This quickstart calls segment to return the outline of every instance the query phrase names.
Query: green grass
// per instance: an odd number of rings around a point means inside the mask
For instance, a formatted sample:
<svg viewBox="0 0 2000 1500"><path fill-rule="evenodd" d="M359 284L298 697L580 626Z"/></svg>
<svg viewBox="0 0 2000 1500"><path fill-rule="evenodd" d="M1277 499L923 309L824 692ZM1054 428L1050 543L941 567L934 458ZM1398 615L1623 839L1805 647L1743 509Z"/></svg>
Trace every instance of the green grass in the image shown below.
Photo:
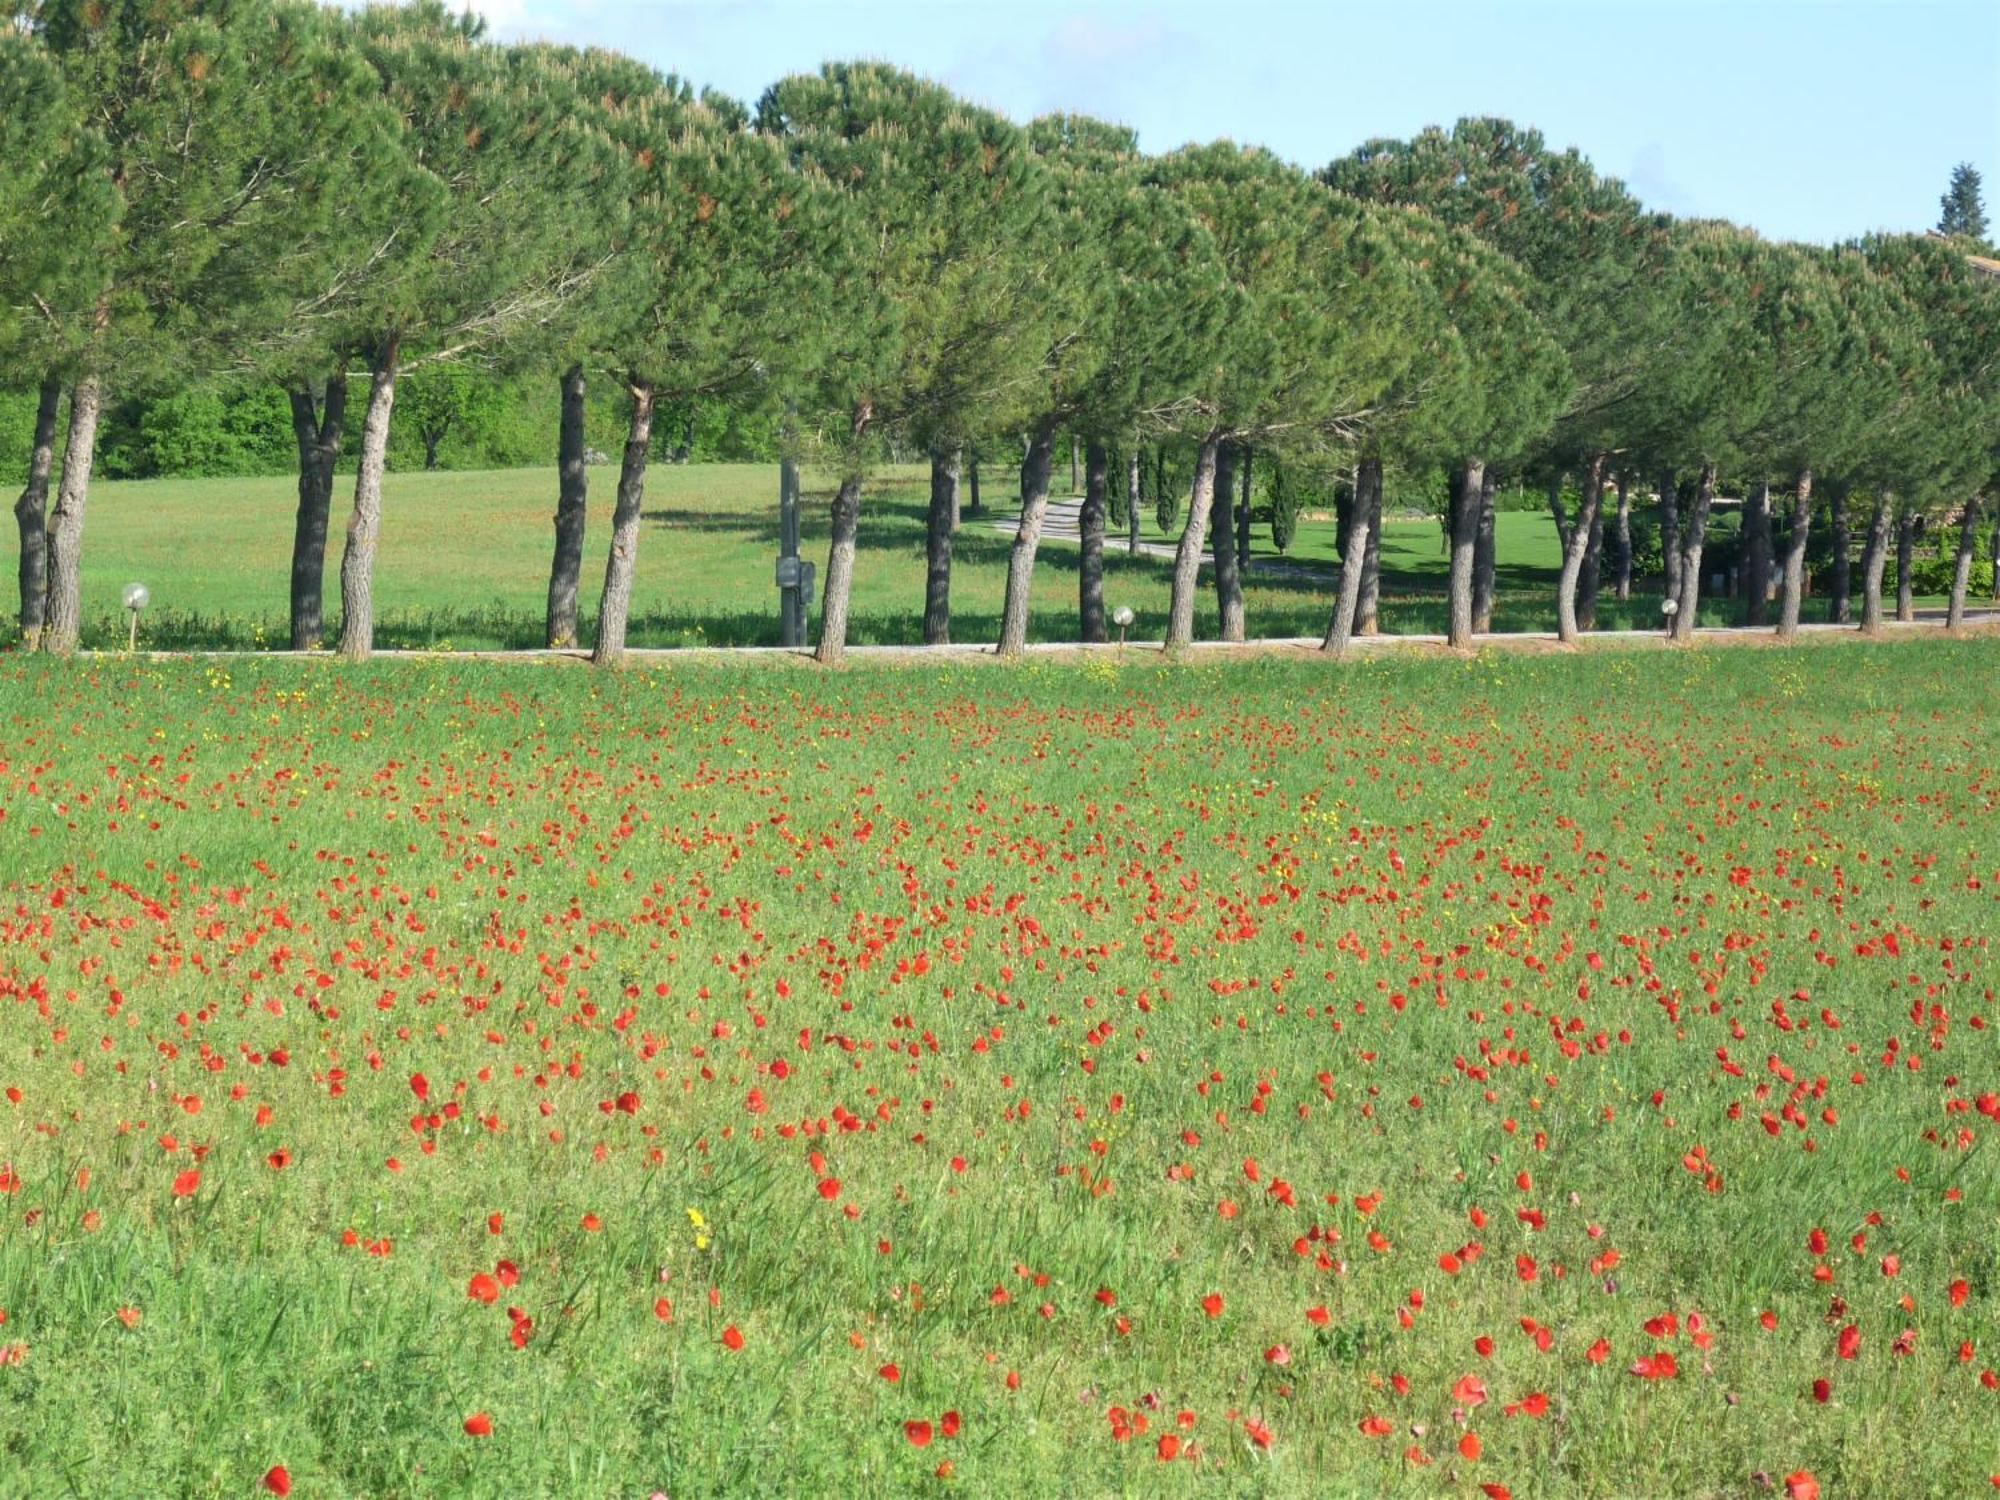
<svg viewBox="0 0 2000 1500"><path fill-rule="evenodd" d="M84 553L86 643L107 647L125 642L118 590L133 579L149 584L154 602L143 624L144 640L164 650L280 646L285 643L294 488L285 478L106 482L92 490ZM389 475L376 573L377 645L485 649L541 646L555 484L553 470ZM630 639L637 646L777 644L775 469L756 465L662 466L649 473ZM926 481L920 470L890 470L870 488L862 523L850 638L859 644L921 641ZM1394 520L1385 528L1383 629L1391 633L1443 631L1447 566L1434 520ZM1498 515L1498 630L1551 629L1559 558L1551 522L1538 512ZM1332 526L1307 523L1293 544L1292 559L1323 567L1327 579L1254 578L1245 593L1253 636L1322 635L1332 611ZM957 537L953 602L956 640L996 639L1009 540L973 519ZM1166 561L1128 557L1115 542L1108 550L1107 598L1136 610L1135 639L1158 639L1165 627L1170 577ZM1032 602L1031 639L1067 641L1076 634L1076 548L1053 541L1041 551ZM610 470L597 469L582 591L588 641L608 542ZM802 550L825 567L828 492L809 475ZM1644 593L1622 606L1606 593L1599 611L1603 628L1657 624L1658 596ZM338 630L337 575L347 495L338 491L328 566L328 629ZM996 470L986 486L989 515L1010 502L1012 477ZM1206 591L1196 628L1215 634L1213 592ZM1272 556L1267 525L1258 525L1255 555ZM13 533L9 529L0 563L12 574ZM1711 603L1703 620L1724 623L1730 611Z"/></svg>
<svg viewBox="0 0 2000 1500"><path fill-rule="evenodd" d="M306 1496L1187 1495L1753 1496L1809 1470L1828 1496L1964 1496L2000 1471L2000 1260L1993 935L2000 930L2000 727L1989 707L2000 641L1928 641L1791 650L1242 663L869 668L654 663L608 677L568 663L0 662L0 1492L247 1497L276 1463ZM952 1411L963 1430L918 1449L904 1426ZM519 1275L490 1306L467 1292L504 1259ZM1628 1369L1665 1350L1680 1374L1649 1382Z"/></svg>

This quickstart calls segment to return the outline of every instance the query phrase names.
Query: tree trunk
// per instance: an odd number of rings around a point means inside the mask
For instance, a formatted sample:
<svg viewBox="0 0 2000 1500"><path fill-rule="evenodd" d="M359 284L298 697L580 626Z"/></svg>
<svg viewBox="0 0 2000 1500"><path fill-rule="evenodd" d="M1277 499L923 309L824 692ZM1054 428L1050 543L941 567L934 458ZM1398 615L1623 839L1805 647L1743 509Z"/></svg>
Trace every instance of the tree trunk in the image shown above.
<svg viewBox="0 0 2000 1500"><path fill-rule="evenodd" d="M1370 522L1366 506L1350 502L1350 522L1342 552L1342 563L1335 611L1320 649L1337 657L1343 656L1352 636L1361 594Z"/></svg>
<svg viewBox="0 0 2000 1500"><path fill-rule="evenodd" d="M625 652L644 494L656 401L653 384L635 377L628 377L632 406L615 499L612 531L599 613L596 641L591 660L594 666L618 666Z"/></svg>
<svg viewBox="0 0 2000 1500"><path fill-rule="evenodd" d="M978 451L975 446L971 453L967 475L969 490L969 508L972 515L977 516L983 515L980 485L980 464Z"/></svg>
<svg viewBox="0 0 2000 1500"><path fill-rule="evenodd" d="M950 639L950 592L953 546L953 524L958 484L958 458L956 449L935 451L931 457L930 489L926 544L927 566L923 635L925 645L948 644Z"/></svg>
<svg viewBox="0 0 2000 1500"><path fill-rule="evenodd" d="M94 373L78 380L71 389L69 423L56 507L48 527L48 599L40 648L64 656L76 650L80 639L81 617L80 557L101 402L101 384Z"/></svg>
<svg viewBox="0 0 2000 1500"><path fill-rule="evenodd" d="M1675 476L1669 471L1662 475L1659 484L1659 523L1663 568L1663 597L1678 603L1680 594L1679 500Z"/></svg>
<svg viewBox="0 0 2000 1500"><path fill-rule="evenodd" d="M558 501L554 518L554 545L546 611L546 645L552 649L571 649L577 644L578 596L587 522L586 405L586 377L581 364L573 364L559 377L560 409L558 452Z"/></svg>
<svg viewBox="0 0 2000 1500"><path fill-rule="evenodd" d="M1742 550L1744 573L1743 585L1746 602L1746 623L1754 627L1768 624L1769 577L1773 546L1768 483L1760 479L1753 486L1746 502L1745 523L1745 544Z"/></svg>
<svg viewBox="0 0 2000 1500"><path fill-rule="evenodd" d="M1070 473L1069 494L1073 496L1078 493L1080 484L1078 442L1076 435L1072 433L1069 440L1069 461Z"/></svg>
<svg viewBox="0 0 2000 1500"><path fill-rule="evenodd" d="M1585 529L1587 534L1577 591L1576 614L1578 628L1585 633L1597 628L1597 602L1600 594L1603 550L1603 508L1604 482L1600 476L1597 497L1591 508L1590 524Z"/></svg>
<svg viewBox="0 0 2000 1500"><path fill-rule="evenodd" d="M832 523L827 572L823 588L821 631L814 658L824 666L839 665L844 655L855 556L862 477L855 473L844 478L832 502Z"/></svg>
<svg viewBox="0 0 2000 1500"><path fill-rule="evenodd" d="M1798 634L1804 592L1805 558L1808 550L1813 476L1810 467L1801 470L1797 479L1791 523L1783 567L1780 619L1777 632L1780 638L1790 639Z"/></svg>
<svg viewBox="0 0 2000 1500"><path fill-rule="evenodd" d="M1892 512L1893 496L1885 487L1879 490L1864 553L1862 631L1869 634L1879 633L1883 622L1882 589L1893 520Z"/></svg>
<svg viewBox="0 0 2000 1500"><path fill-rule="evenodd" d="M962 490L963 448L954 446L949 456L950 463L949 490L950 528L953 535L960 529L962 522Z"/></svg>
<svg viewBox="0 0 2000 1500"><path fill-rule="evenodd" d="M372 573L381 517L381 493L399 363L400 339L392 335L381 347L371 365L371 383L358 460L353 510L348 527L340 574L343 618L338 650L349 661L366 660L372 651L373 616Z"/></svg>
<svg viewBox="0 0 2000 1500"><path fill-rule="evenodd" d="M1896 620L1908 623L1914 619L1913 601L1914 597L1912 573L1917 519L1913 509L1906 505L1898 519L1897 535L1898 584L1896 594Z"/></svg>
<svg viewBox="0 0 2000 1500"><path fill-rule="evenodd" d="M998 654L1009 657L1018 656L1025 648L1029 617L1030 595L1034 565L1048 504L1055 435L1053 427L1044 427L1031 436L1024 465L1023 480L1024 503L1020 523L1010 552L998 650Z"/></svg>
<svg viewBox="0 0 2000 1500"><path fill-rule="evenodd" d="M14 507L19 535L18 577L20 601L19 623L23 648L31 652L39 648L47 607L48 577L47 497L53 468L55 437L63 387L59 379L51 375L41 383L26 483Z"/></svg>
<svg viewBox="0 0 2000 1500"><path fill-rule="evenodd" d="M1169 621L1164 644L1170 650L1192 643L1194 609L1200 563L1205 544L1207 527L1216 491L1219 440L1213 434L1203 439L1197 452L1187 520L1177 546L1171 588Z"/></svg>
<svg viewBox="0 0 2000 1500"><path fill-rule="evenodd" d="M1086 447L1083 502L1079 514L1079 598L1081 639L1086 642L1102 642L1108 639L1104 594L1104 548L1110 460L1104 444L1094 440Z"/></svg>
<svg viewBox="0 0 2000 1500"><path fill-rule="evenodd" d="M1137 555L1140 549L1141 529L1140 515L1142 480L1142 462L1139 448L1135 445L1129 462L1127 518L1128 536L1128 554Z"/></svg>
<svg viewBox="0 0 2000 1500"><path fill-rule="evenodd" d="M419 433L425 449L425 460L424 467L426 472L435 472L438 468L438 452L444 433L426 430Z"/></svg>
<svg viewBox="0 0 2000 1500"><path fill-rule="evenodd" d="M1829 497L1829 517L1831 536L1831 592L1829 618L1840 625L1851 622L1850 594L1851 590L1850 539L1847 509L1847 487L1845 483L1836 483Z"/></svg>
<svg viewBox="0 0 2000 1500"><path fill-rule="evenodd" d="M1992 600L1996 603L2000 603L2000 516L1996 516L1991 549L1991 560L1993 564ZM1995 510L2000 510L1998 505Z"/></svg>
<svg viewBox="0 0 2000 1500"><path fill-rule="evenodd" d="M1948 607L1947 630L1956 631L1962 627L1976 538L1981 498L1974 496L1966 501L1962 518L1955 566Z"/></svg>
<svg viewBox="0 0 2000 1500"><path fill-rule="evenodd" d="M1633 568L1633 554L1629 500L1630 474L1622 471L1616 478L1617 506L1615 533L1617 559L1615 577L1615 598L1622 603L1630 600Z"/></svg>
<svg viewBox="0 0 2000 1500"><path fill-rule="evenodd" d="M1558 471L1547 480L1547 503L1555 525L1561 548L1567 553L1571 536L1571 522L1565 514L1562 498L1564 475Z"/></svg>
<svg viewBox="0 0 2000 1500"><path fill-rule="evenodd" d="M1378 457L1364 458L1357 467L1356 513L1365 521L1362 573L1355 629L1359 635L1370 636L1379 633L1380 579L1383 475L1382 460Z"/></svg>
<svg viewBox="0 0 2000 1500"><path fill-rule="evenodd" d="M1218 450L1214 485L1216 501L1213 531L1214 574L1219 616L1219 638L1226 642L1242 642L1245 630L1245 613L1234 526L1236 486L1237 445L1225 443Z"/></svg>
<svg viewBox="0 0 2000 1500"><path fill-rule="evenodd" d="M1473 458L1466 460L1452 479L1450 511L1450 560L1448 645L1456 649L1469 649L1472 642L1473 618L1472 596L1473 568L1478 512L1484 479L1484 466L1481 460Z"/></svg>
<svg viewBox="0 0 2000 1500"><path fill-rule="evenodd" d="M1236 518L1236 535L1237 561L1239 576L1246 574L1249 565L1252 539L1252 508L1253 454L1250 445L1244 445L1240 452L1239 495Z"/></svg>
<svg viewBox="0 0 2000 1500"><path fill-rule="evenodd" d="M1712 507L1716 474L1715 464L1703 466L1682 537L1679 608L1674 620L1674 639L1683 642L1693 641L1697 627L1701 589L1701 567L1706 528Z"/></svg>
<svg viewBox="0 0 2000 1500"><path fill-rule="evenodd" d="M291 564L290 599L291 648L296 651L315 651L323 644L324 568L335 468L343 442L346 383L344 371L329 375L322 396L316 400L309 386L301 384L288 391L299 458L298 496Z"/></svg>
<svg viewBox="0 0 2000 1500"><path fill-rule="evenodd" d="M1482 480L1474 538L1472 628L1474 633L1490 633L1495 605L1497 574L1495 507L1497 480L1489 469Z"/></svg>
<svg viewBox="0 0 2000 1500"><path fill-rule="evenodd" d="M1558 637L1566 645L1576 645L1580 637L1577 603L1577 595L1591 533L1596 524L1602 500L1604 457L1600 455L1592 458L1585 473L1581 502L1565 546L1557 593Z"/></svg>

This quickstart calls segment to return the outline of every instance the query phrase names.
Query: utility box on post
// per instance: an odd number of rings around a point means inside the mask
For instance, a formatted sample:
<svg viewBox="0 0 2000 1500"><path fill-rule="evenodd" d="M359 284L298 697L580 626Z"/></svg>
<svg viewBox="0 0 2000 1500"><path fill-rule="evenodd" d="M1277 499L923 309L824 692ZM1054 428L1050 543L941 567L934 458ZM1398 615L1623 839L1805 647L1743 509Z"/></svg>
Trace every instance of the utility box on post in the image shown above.
<svg viewBox="0 0 2000 1500"><path fill-rule="evenodd" d="M781 593L781 646L801 649L806 644L807 620L814 583L814 565L799 556L799 485L797 467L789 458L781 463L780 524L780 555L776 562L775 582Z"/></svg>

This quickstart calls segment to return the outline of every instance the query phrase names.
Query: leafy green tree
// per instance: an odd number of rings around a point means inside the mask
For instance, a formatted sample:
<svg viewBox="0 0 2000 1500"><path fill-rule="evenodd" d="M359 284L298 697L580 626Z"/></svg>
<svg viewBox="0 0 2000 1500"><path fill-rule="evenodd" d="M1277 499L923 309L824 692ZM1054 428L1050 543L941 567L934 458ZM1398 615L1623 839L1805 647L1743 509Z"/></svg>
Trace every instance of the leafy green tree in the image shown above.
<svg viewBox="0 0 2000 1500"><path fill-rule="evenodd" d="M1535 463L1546 472L1577 468L1586 476L1581 512L1572 528L1557 516L1565 557L1558 593L1558 632L1568 641L1578 633L1577 591L1581 579L1593 576L1608 455L1625 442L1633 402L1651 362L1664 356L1673 329L1659 291L1668 238L1665 217L1646 213L1620 182L1600 176L1580 152L1552 150L1539 133L1496 118L1467 118L1448 131L1433 127L1409 141L1376 140L1321 171L1323 181L1366 200L1414 205L1482 238L1523 269L1528 306L1560 346L1569 374L1562 403L1550 415ZM1464 495L1464 524L1475 536L1463 541L1452 524L1455 559L1462 550L1470 566L1484 501L1483 467L1479 485L1454 484L1453 495Z"/></svg>
<svg viewBox="0 0 2000 1500"><path fill-rule="evenodd" d="M77 97L38 40L18 33L0 33L0 386L28 386L38 391L24 487L14 506L18 533L19 628L24 645L32 651L40 642L47 602L47 505L65 374L78 351L78 309L95 306L103 285L106 249L122 202L104 167L102 142L84 123Z"/></svg>
<svg viewBox="0 0 2000 1500"><path fill-rule="evenodd" d="M1356 437L1411 356L1398 330L1414 294L1411 277L1376 219L1363 205L1334 194L1265 152L1224 142L1180 150L1149 165L1147 178L1182 197L1214 239L1225 273L1209 319L1215 330L1202 371L1178 406L1181 426L1196 442L1195 474L1186 522L1176 553L1167 637L1170 649L1191 642L1196 582L1215 494L1232 493L1234 444L1272 440L1339 441ZM1233 528L1217 525L1215 567L1223 639L1243 639L1244 611Z"/></svg>
<svg viewBox="0 0 2000 1500"><path fill-rule="evenodd" d="M491 374L462 360L428 365L415 371L401 383L395 417L415 433L423 449L423 465L427 472L439 468L439 449L448 438L474 439L504 410L504 394Z"/></svg>
<svg viewBox="0 0 2000 1500"><path fill-rule="evenodd" d="M49 529L49 590L42 647L63 653L75 648L82 620L80 550L106 380L137 390L171 372L182 378L216 363L217 310L232 302L233 268L245 264L244 246L257 244L266 258L284 253L318 147L310 129L301 129L301 96L286 84L297 78L285 14L258 0L48 0L32 14L32 30L58 65L77 106L102 142L101 171L122 200L122 212L104 250L101 285L90 298L47 308L73 372L62 476Z"/></svg>
<svg viewBox="0 0 2000 1500"><path fill-rule="evenodd" d="M792 167L776 141L733 127L741 111L715 112L675 80L661 78L650 90L634 88L605 124L621 153L630 199L629 241L611 268L602 318L603 348L630 393L630 421L622 459L593 662L614 665L623 655L636 562L643 492L656 410L663 399L685 404L720 395L773 399L813 348L814 325L827 300L822 279L835 249L830 193Z"/></svg>
<svg viewBox="0 0 2000 1500"><path fill-rule="evenodd" d="M1961 162L1954 167L1946 193L1941 198L1941 212L1936 231L1947 236L1962 236L1983 244L1987 236L1988 222L1983 203L1981 174L1970 162Z"/></svg>
<svg viewBox="0 0 2000 1500"><path fill-rule="evenodd" d="M944 90L885 65L829 64L817 74L788 77L766 91L757 108L758 127L780 139L796 165L820 173L839 190L849 264L831 280L842 296L824 323L824 355L797 387L801 425L837 474L817 658L831 665L844 653L862 484L890 434L903 434L934 455L982 434L971 429L970 416L1017 399L1008 382L1047 351L1034 308L996 308L988 286L1013 284L1021 261L1010 248L988 246L993 223L1029 221L1045 209L1048 186L1018 128L988 112L968 107ZM935 599L940 569L933 556L927 594Z"/></svg>
<svg viewBox="0 0 2000 1500"><path fill-rule="evenodd" d="M1881 622L1880 579L1886 550L1884 497L1893 490L1897 498L1898 618L1913 618L1912 568L1915 539L1924 526L1964 512L1993 477L1996 434L2000 432L2000 287L1968 265L1960 248L1925 236L1878 236L1862 243L1873 268L1893 283L1914 310L1930 359L1914 384L1907 418L1877 448L1878 496L1863 627ZM1961 572L1968 573L1975 528L1960 527Z"/></svg>
<svg viewBox="0 0 2000 1500"><path fill-rule="evenodd" d="M405 211L395 239L342 289L334 341L368 360L370 388L357 461L355 495L341 566L342 623L339 650L348 659L366 658L373 642L373 567L381 516L381 488L398 379L410 367L479 355L552 320L589 284L598 267L562 231L572 212L603 186L611 163L599 137L574 116L569 96L530 49L504 50L484 43L478 20L426 4L365 10L355 21L362 51L403 123L401 146L410 173L404 189Z"/></svg>

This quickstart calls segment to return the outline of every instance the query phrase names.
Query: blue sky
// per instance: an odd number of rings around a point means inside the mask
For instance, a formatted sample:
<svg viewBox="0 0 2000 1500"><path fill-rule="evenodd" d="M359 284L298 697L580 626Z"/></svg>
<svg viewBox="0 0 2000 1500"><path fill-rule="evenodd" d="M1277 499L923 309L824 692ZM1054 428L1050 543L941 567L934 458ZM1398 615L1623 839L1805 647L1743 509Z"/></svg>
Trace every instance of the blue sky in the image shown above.
<svg viewBox="0 0 2000 1500"><path fill-rule="evenodd" d="M1299 164L1314 167L1372 136L1400 136L1468 114L1498 114L1538 126L1555 145L1577 144L1603 171L1622 177L1651 205L1682 214L1733 218L1774 237L1831 241L1873 230L1930 227L1953 163L1970 159L1986 177L1988 210L2000 222L2000 0L1388 0L1212 0L606 0L473 0L501 35L608 45L751 102L770 80L837 58L882 58L936 79L1021 121L1056 108L1088 112L1136 126L1148 151L1224 136L1265 145Z"/></svg>

